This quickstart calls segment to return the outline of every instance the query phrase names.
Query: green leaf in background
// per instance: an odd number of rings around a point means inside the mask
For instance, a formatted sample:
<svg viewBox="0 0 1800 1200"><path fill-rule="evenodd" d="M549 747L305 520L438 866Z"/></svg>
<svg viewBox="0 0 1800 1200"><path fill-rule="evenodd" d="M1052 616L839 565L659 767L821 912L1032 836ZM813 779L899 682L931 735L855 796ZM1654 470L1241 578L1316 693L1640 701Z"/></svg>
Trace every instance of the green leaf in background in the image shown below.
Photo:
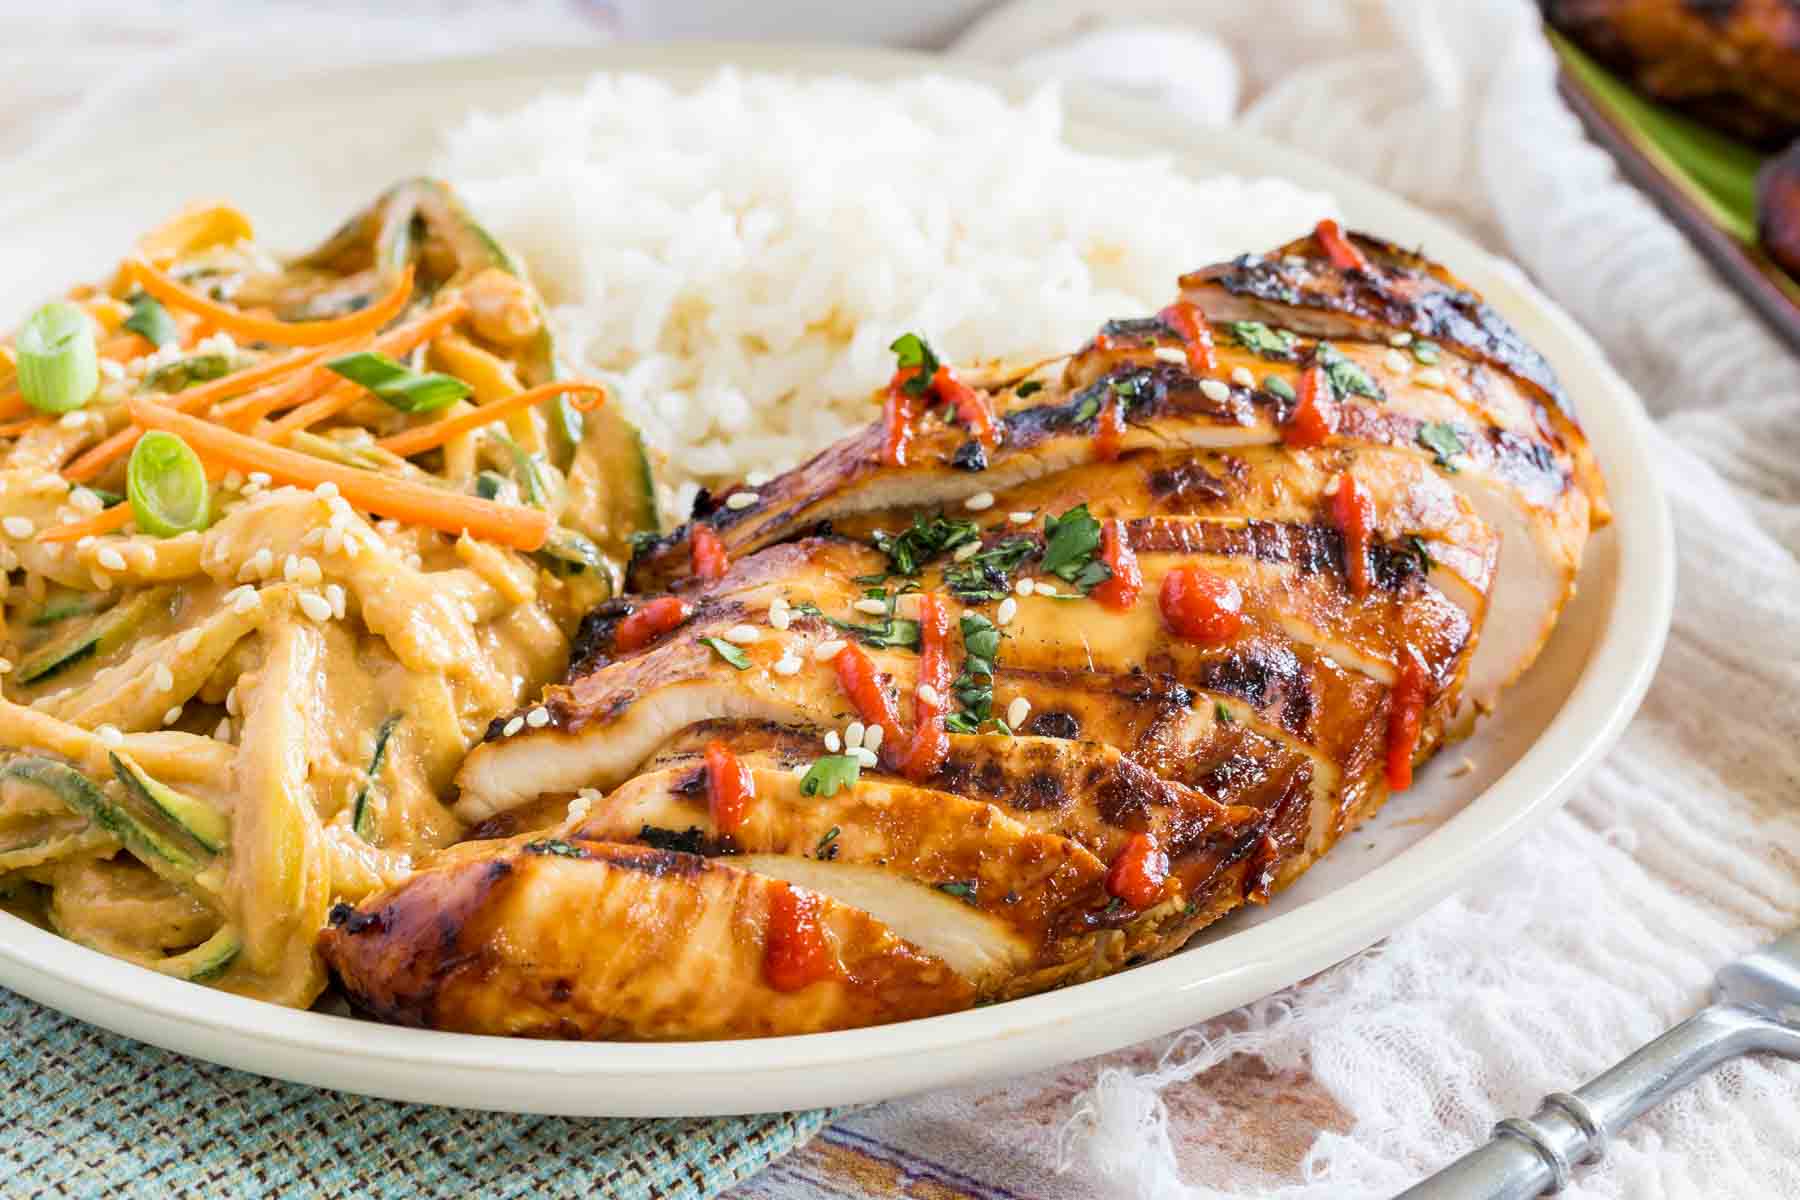
<svg viewBox="0 0 1800 1200"><path fill-rule="evenodd" d="M1747 146L1642 97L1560 34L1547 30L1549 40L1567 68L1621 130L1666 175L1679 184L1685 184L1690 197L1707 211L1712 220L1737 240L1753 246L1757 242L1755 176L1763 157Z"/></svg>

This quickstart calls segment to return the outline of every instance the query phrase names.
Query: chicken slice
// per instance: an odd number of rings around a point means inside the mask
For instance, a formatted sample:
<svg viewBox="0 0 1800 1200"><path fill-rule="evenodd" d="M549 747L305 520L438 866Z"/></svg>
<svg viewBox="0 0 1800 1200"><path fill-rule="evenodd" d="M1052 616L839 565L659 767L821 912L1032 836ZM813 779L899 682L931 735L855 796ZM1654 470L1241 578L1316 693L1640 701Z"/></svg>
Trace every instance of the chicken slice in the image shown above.
<svg viewBox="0 0 1800 1200"><path fill-rule="evenodd" d="M526 837L509 841L464 843L439 856L432 865L354 910L340 904L319 946L354 1003L387 1021L471 1033L624 1040L735 1038L799 1034L910 1019L967 1008L974 992L962 977L857 907L713 860L648 847Z"/></svg>

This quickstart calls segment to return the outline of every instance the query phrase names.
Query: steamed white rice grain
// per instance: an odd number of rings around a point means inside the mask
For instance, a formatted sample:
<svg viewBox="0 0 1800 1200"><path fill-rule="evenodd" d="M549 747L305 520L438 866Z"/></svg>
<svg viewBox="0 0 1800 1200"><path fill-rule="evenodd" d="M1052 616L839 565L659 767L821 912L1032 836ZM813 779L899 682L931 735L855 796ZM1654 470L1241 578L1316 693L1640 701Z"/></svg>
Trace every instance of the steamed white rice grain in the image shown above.
<svg viewBox="0 0 1800 1200"><path fill-rule="evenodd" d="M476 115L450 135L440 166L498 235L523 253L553 307L566 358L616 384L619 400L661 454L666 503L683 512L694 484L786 469L874 414L872 396L894 369L889 343L903 331L919 331L949 361L1039 357L1076 349L1106 318L1151 314L1172 298L1182 271L1294 237L1332 209L1328 198L1275 179L1194 178L1161 159L1124 159L1077 152L1063 140L1061 102L1050 88L1019 104L986 87L937 77L880 85L841 79L805 80L724 70L690 93L641 75L597 75L580 94L546 94L509 113Z"/></svg>

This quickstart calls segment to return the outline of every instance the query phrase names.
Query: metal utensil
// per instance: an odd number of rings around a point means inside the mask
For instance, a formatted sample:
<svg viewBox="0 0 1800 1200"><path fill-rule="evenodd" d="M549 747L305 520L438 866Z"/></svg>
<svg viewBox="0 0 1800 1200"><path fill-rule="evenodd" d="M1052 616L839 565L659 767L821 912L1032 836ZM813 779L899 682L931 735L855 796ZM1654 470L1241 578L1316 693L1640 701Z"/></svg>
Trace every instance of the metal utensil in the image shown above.
<svg viewBox="0 0 1800 1200"><path fill-rule="evenodd" d="M1573 1092L1555 1092L1546 1096L1534 1117L1505 1119L1496 1125L1493 1139L1402 1194L1399 1200L1519 1200L1560 1191L1569 1181L1575 1166L1602 1158L1611 1137L1711 1068L1745 1053L1764 1052L1800 1059L1800 933L1799 929L1721 969L1715 976L1715 1002Z"/></svg>

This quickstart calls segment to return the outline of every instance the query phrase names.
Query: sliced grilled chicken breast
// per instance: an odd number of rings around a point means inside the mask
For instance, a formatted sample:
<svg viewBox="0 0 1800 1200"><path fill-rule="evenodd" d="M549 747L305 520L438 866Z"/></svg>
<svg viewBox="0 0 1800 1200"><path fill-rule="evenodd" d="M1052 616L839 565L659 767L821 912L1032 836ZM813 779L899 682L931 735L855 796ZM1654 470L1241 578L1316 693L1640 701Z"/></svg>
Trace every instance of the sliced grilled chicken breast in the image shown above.
<svg viewBox="0 0 1800 1200"><path fill-rule="evenodd" d="M320 950L357 1004L387 1021L462 1032L618 1040L758 1037L857 1027L966 1008L972 992L961 976L859 909L714 860L647 847L526 837L503 843L467 842L357 910L339 906L321 940Z"/></svg>
<svg viewBox="0 0 1800 1200"><path fill-rule="evenodd" d="M393 891L339 914L325 953L357 1003L396 1019L451 1028L586 1037L746 1036L868 1024L1025 994L1175 951L1209 921L1288 884L1384 801L1443 741L1464 698L1487 707L1536 655L1571 590L1590 528L1606 520L1604 493L1572 411L1544 362L1459 280L1419 257L1323 225L1313 237L1184 277L1185 299L1153 319L1112 322L1076 354L1022 371L897 373L883 420L770 483L701 501L695 521L639 551L627 593L587 616L564 681L493 725L459 770L457 813L486 836L529 826L575 801L555 831L460 846ZM791 927L802 908L808 950L795 951Z"/></svg>

